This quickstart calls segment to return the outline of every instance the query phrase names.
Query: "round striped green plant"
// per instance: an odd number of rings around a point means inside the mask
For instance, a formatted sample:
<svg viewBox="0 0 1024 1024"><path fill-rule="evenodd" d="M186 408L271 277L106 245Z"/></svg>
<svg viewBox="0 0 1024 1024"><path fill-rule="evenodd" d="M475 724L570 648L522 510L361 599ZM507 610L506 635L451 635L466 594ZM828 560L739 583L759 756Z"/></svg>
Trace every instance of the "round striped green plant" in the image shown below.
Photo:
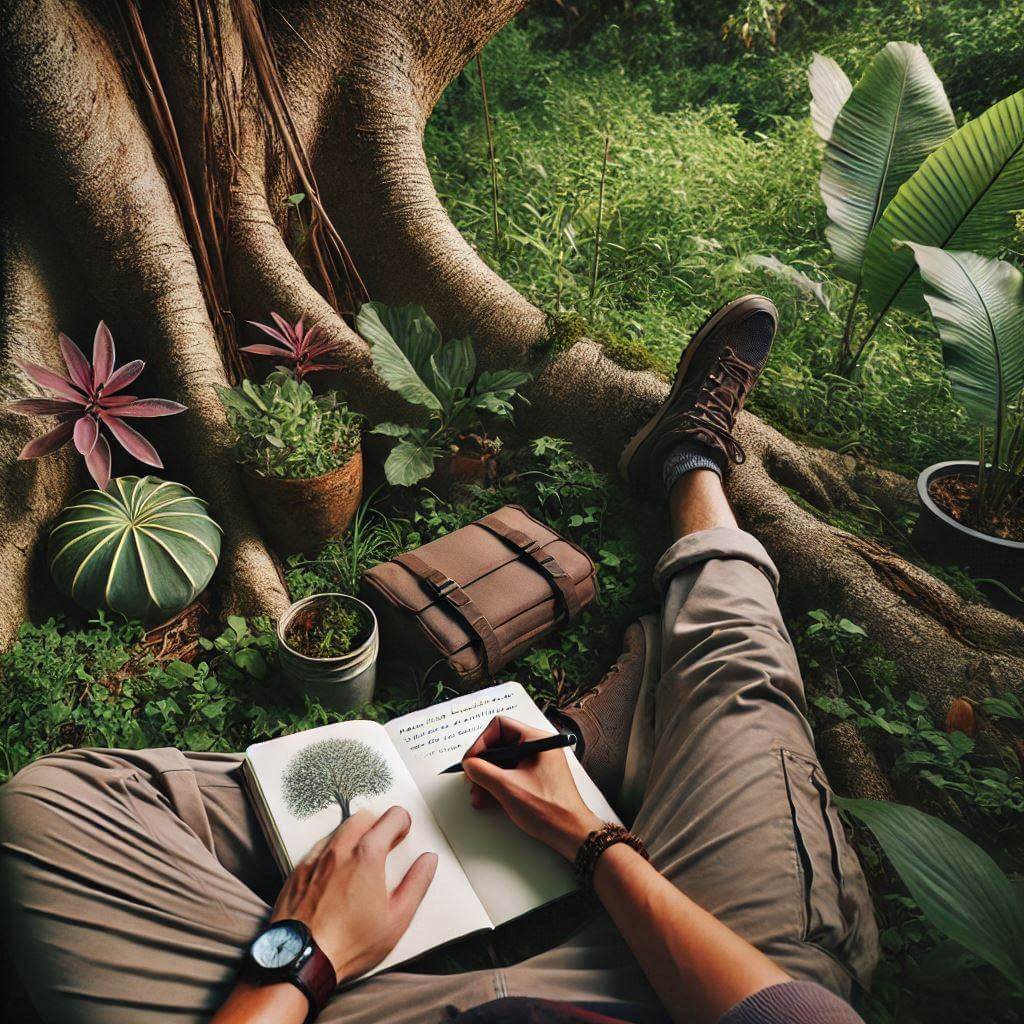
<svg viewBox="0 0 1024 1024"><path fill-rule="evenodd" d="M85 608L108 610L149 625L165 621L193 601L205 589L216 567L221 549L221 529L206 512L206 505L187 486L153 477L127 476L113 479L105 490L92 489L81 492L64 508L50 534L48 557L52 576L60 589Z"/></svg>

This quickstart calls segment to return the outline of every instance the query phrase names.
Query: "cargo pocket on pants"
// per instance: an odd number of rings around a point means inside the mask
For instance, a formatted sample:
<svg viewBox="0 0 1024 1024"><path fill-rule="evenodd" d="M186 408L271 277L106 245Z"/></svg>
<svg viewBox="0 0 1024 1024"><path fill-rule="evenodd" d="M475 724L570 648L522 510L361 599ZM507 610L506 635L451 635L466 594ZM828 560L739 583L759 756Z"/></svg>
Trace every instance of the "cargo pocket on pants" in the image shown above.
<svg viewBox="0 0 1024 1024"><path fill-rule="evenodd" d="M783 749L781 754L797 853L797 894L802 906L803 940L823 950L844 967L861 987L868 988L878 956L878 935L871 900L859 862L846 837L823 772L815 759Z"/></svg>

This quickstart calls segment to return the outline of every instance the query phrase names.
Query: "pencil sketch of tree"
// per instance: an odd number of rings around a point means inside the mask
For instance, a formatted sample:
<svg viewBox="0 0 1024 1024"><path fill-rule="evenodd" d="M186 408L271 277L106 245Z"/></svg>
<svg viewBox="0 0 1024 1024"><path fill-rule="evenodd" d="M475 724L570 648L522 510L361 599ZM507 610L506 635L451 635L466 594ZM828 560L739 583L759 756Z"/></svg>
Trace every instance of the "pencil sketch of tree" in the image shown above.
<svg viewBox="0 0 1024 1024"><path fill-rule="evenodd" d="M384 758L368 744L357 740L336 738L314 742L296 752L287 765L282 776L283 797L289 810L297 819L307 818L336 802L341 810L341 822L351 815L351 801L358 796L376 796L384 794L394 782L393 773Z"/></svg>

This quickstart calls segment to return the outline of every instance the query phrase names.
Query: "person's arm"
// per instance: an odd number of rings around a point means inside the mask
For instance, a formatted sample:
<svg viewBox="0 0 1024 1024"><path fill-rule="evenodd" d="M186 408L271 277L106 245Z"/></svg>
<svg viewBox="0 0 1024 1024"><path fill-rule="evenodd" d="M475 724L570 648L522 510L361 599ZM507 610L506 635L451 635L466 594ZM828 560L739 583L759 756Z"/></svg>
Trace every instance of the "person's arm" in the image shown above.
<svg viewBox="0 0 1024 1024"><path fill-rule="evenodd" d="M772 985L791 980L775 963L683 894L640 855L621 843L609 847L598 860L593 879L594 888L664 1005L678 1021L711 1024L740 1001ZM563 750L544 752L512 769L502 769L474 756L489 747L507 745L545 735L510 718L495 718L468 751L462 765L473 786L471 800L478 809L498 804L522 830L542 841L572 862L587 835L604 824L582 801Z"/></svg>
<svg viewBox="0 0 1024 1024"><path fill-rule="evenodd" d="M388 854L408 835L410 816L402 807L392 807L378 819L365 810L354 814L310 851L287 879L269 920L298 920L306 924L321 949L334 966L338 983L355 978L374 967L391 951L408 926L432 880L437 866L437 854L424 853L414 862L398 886L389 894L384 871ZM307 998L290 982L259 986L240 980L210 1024L304 1024L308 1010Z"/></svg>

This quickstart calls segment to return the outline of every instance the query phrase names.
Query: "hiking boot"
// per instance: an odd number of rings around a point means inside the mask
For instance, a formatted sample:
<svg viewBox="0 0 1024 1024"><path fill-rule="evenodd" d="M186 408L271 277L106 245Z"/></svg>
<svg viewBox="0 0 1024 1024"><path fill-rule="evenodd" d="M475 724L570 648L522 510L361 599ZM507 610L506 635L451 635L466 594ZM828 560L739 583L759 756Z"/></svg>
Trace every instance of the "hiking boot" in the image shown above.
<svg viewBox="0 0 1024 1024"><path fill-rule="evenodd" d="M548 717L557 728L574 733L577 738L575 752L588 774L611 803L616 804L622 786L635 710L646 678L649 690L658 671L653 649L657 643L654 617L649 616L630 625L625 632L623 650L617 661L595 686L569 705L550 712Z"/></svg>
<svg viewBox="0 0 1024 1024"><path fill-rule="evenodd" d="M730 463L743 463L746 454L732 433L739 413L765 365L777 327L778 314L773 302L760 295L748 295L725 305L713 313L695 333L681 355L671 391L662 406L627 444L619 463L620 474L631 484L648 486L657 481L668 453L682 444L706 455L724 472Z"/></svg>

